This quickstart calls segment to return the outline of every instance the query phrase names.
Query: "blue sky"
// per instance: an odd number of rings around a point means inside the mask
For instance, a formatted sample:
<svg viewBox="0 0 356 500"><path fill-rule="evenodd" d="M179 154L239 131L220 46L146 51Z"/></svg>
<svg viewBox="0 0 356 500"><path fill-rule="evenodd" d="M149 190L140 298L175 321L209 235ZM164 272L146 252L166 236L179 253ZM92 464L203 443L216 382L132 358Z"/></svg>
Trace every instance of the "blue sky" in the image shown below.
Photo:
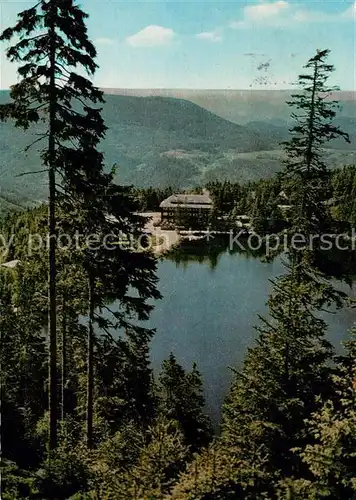
<svg viewBox="0 0 356 500"><path fill-rule="evenodd" d="M356 42L355 33L356 3L347 0L333 1L260 0L252 1L179 1L163 0L157 1L83 0L79 3L89 15L88 26L90 36L97 48L99 69L95 77L95 84L104 87L135 88L199 88L222 89L226 88L245 89L290 88L305 62L319 49L329 48L331 52L330 62L337 67L331 81L345 90L355 90L355 66ZM15 22L17 11L27 8L34 3L0 0L1 29ZM4 59L4 48L0 48L0 88L6 88L16 81L16 69Z"/></svg>

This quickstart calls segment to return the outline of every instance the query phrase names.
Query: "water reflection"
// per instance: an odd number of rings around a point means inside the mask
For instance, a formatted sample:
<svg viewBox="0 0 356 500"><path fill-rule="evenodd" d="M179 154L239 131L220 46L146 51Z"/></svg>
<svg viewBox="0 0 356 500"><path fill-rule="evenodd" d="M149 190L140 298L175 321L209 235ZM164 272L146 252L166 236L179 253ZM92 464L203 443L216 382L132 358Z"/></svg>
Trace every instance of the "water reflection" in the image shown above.
<svg viewBox="0 0 356 500"><path fill-rule="evenodd" d="M237 248L229 249L229 237L220 237L210 241L186 241L178 248L170 252L159 264L158 273L160 280L159 287L164 299L156 303L148 325L157 330L151 345L153 366L158 369L162 361L173 352L186 369L190 369L193 362L197 362L204 379L207 408L215 422L219 422L221 405L229 387L232 373L229 367L240 368L247 350L253 343L257 333L254 327L259 323L258 314L267 315L266 303L271 287L270 280L282 274L284 270L280 255L272 262L265 262L263 252L247 252ZM346 281L351 282L351 274L355 275L355 260L353 255L334 255L330 254L320 256L320 266L326 269L339 279L343 278L345 283L338 282L338 286L350 295L356 297L356 290L350 288ZM338 352L342 342L348 338L348 332L356 319L356 310L345 309L334 314L328 314L326 318L329 325L327 336L333 343Z"/></svg>
<svg viewBox="0 0 356 500"><path fill-rule="evenodd" d="M165 258L177 264L177 267L186 267L190 263L194 263L207 264L213 270L217 267L220 259L224 254L235 255L235 254L254 259L257 258L263 260L265 256L266 252L264 247L258 250L249 249L245 238L239 241L244 248L243 249L237 244L230 244L230 235L218 235L213 237L210 236L209 241L205 238L190 241L187 239L183 240L179 246L172 249L165 255Z"/></svg>
<svg viewBox="0 0 356 500"><path fill-rule="evenodd" d="M177 267L186 268L189 263L207 264L213 270L218 266L219 260L224 254L235 255L239 255L247 258L258 259L264 262L270 262L279 255L277 253L274 257L266 256L266 247L262 245L259 249L253 249L249 248L246 238L239 240L239 244L231 244L231 238L227 235L220 235L212 237L210 236L209 241L205 238L190 241L187 239L183 240L179 246L172 249L163 257L176 263ZM324 273L329 276L345 282L350 285L356 280L356 250L341 250L333 249L326 251L321 251L316 254L316 266Z"/></svg>

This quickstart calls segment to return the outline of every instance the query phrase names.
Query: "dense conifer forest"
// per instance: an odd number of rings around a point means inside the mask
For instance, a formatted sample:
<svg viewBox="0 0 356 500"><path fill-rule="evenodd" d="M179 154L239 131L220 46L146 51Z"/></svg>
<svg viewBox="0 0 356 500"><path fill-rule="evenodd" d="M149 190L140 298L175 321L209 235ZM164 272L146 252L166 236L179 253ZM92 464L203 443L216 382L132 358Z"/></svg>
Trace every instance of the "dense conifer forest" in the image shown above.
<svg viewBox="0 0 356 500"><path fill-rule="evenodd" d="M40 171L47 172L49 192L49 203L32 209L10 211L0 219L2 240L0 278L1 388L1 496L4 500L27 499L51 500L158 499L351 499L356 497L356 332L351 332L343 355L338 357L325 335L327 324L319 314L328 307L343 308L351 299L336 287L317 247L289 247L284 256L284 273L274 281L268 301L269 316L256 318L257 337L240 370L234 370L233 382L223 406L221 428L215 431L205 411L202 377L196 364L186 371L173 353L163 363L159 372L154 374L150 362L150 342L156 332L143 326L160 296L156 256L138 244L144 236L145 219L138 212L154 210L173 190L141 190L114 184L114 170L106 172L100 145L107 129L101 114L103 94L90 80L96 69L96 51L87 34L85 14L73 0L43 0L19 14L17 25L3 31L0 40L9 43L8 60L19 64L19 82L10 89L11 102L0 106L0 118L28 131L39 120L44 125ZM352 165L330 173L321 150L331 139L349 140L349 136L334 124L338 103L322 98L334 89L327 86L333 68L328 62L329 50L318 50L305 65L289 105L294 124L284 145L286 158L283 172L273 179L246 183L215 182L207 185L214 201L214 217L236 218L237 214L248 214L258 232L282 231L307 237L341 232L351 246L352 228L356 222L356 170ZM281 212L281 206L293 207L287 212Z"/></svg>

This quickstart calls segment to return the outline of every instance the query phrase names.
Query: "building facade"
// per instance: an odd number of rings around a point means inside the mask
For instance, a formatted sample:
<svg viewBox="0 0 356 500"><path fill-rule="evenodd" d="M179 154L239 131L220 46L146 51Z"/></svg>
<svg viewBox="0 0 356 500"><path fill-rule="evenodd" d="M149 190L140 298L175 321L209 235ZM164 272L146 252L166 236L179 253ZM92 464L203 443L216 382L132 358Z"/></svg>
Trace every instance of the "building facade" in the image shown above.
<svg viewBox="0 0 356 500"><path fill-rule="evenodd" d="M174 194L166 199L160 204L161 216L161 222L170 225L178 227L186 228L201 227L206 226L209 222L213 206L212 200L208 194L199 195L191 194Z"/></svg>

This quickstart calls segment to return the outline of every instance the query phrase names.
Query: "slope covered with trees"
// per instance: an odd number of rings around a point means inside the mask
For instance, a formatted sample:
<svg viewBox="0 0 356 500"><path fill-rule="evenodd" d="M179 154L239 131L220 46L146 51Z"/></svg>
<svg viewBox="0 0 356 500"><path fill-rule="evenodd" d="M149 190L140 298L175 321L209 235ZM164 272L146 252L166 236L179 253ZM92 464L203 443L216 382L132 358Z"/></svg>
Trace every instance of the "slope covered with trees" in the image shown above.
<svg viewBox="0 0 356 500"><path fill-rule="evenodd" d="M186 100L161 97L146 97L106 95L103 105L103 117L108 128L106 136L101 146L105 154L105 162L108 168L114 163L118 165L115 181L145 187L164 188L171 185L175 188L193 187L217 180L246 181L270 177L280 170L284 155L279 143L288 137L290 124L274 125L269 121L253 121L253 109L251 110L250 123L241 126L223 119ZM30 177L26 177L28 189L23 188L22 178L16 177L23 172L38 170L39 148L35 146L24 155L25 148L31 140L29 134L36 140L35 134L44 131L41 123L25 134L8 123L0 123L0 155L1 194L11 196L19 202L27 203L45 199L47 195L45 180L40 174L36 182ZM350 134L351 145L336 140L327 145L328 149L325 158L331 168L354 163L356 123L354 118L340 117L340 126ZM0 92L0 103L8 100L7 92Z"/></svg>
<svg viewBox="0 0 356 500"><path fill-rule="evenodd" d="M7 56L20 64L20 82L11 89L12 102L1 107L1 118L29 130L43 117L44 148L39 168L47 171L50 195L48 204L24 211L13 211L0 219L0 232L10 243L0 262L0 288L2 460L2 499L11 500L21 498L86 500L91 499L149 499L322 498L339 499L355 497L355 341L349 341L345 356L337 360L325 336L326 325L319 313L331 305L342 307L348 296L337 291L329 275L319 266L319 247L290 247L285 257L285 273L274 282L268 303L270 316L259 320L257 340L248 353L241 371L237 371L223 410L221 434L214 437L209 418L204 414L203 383L197 366L186 372L173 354L163 363L159 376L153 376L148 347L154 331L144 326L159 295L155 258L144 246L144 219L138 215L137 198L148 204L157 203L162 193L142 193L114 183L115 171L106 173L100 143L106 130L101 111L102 93L73 69L79 63L92 74L95 70L95 50L86 35L85 15L73 0L43 0L20 14L17 25L4 31L2 39L15 41ZM286 165L279 179L245 187L228 183L211 185L217 210L228 212L247 209L253 199L256 218L263 222L262 208L275 209L267 203L285 186L294 209L286 229L288 235L319 236L333 228L336 218L354 221L354 170L348 167L332 176L321 153L328 141L349 136L334 124L336 103L322 99L330 91L327 82L333 67L327 63L329 52L324 49L309 60L299 80L301 91L292 97L290 104L297 111L290 139L285 145ZM334 194L333 204L326 203L330 189Z"/></svg>

